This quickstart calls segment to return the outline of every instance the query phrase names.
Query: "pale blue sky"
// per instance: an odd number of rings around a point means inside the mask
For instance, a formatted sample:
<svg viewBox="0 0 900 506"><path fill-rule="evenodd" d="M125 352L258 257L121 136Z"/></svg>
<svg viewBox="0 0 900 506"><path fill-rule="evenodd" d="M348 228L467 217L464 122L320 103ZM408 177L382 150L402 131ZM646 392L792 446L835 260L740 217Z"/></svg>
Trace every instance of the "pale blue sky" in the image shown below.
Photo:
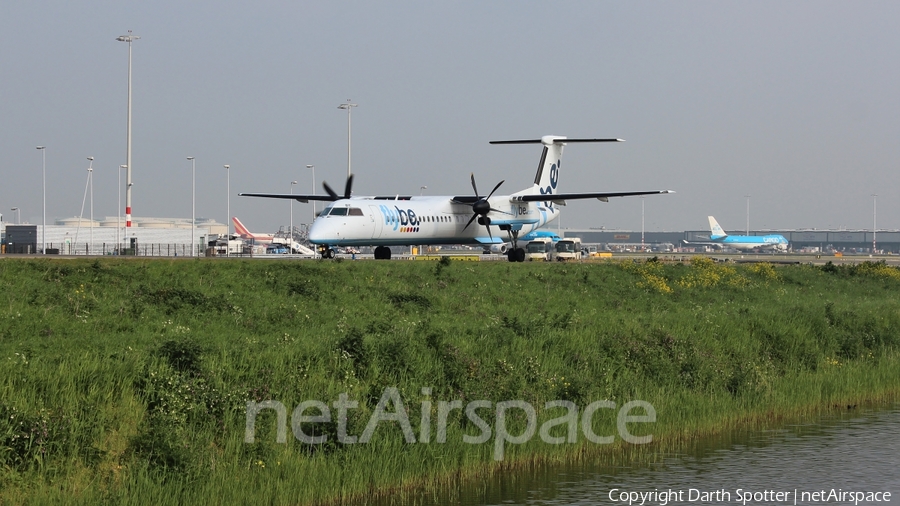
<svg viewBox="0 0 900 506"><path fill-rule="evenodd" d="M878 228L899 228L900 135L900 2L513 2L157 2L48 0L4 3L0 9L0 209L9 222L12 207L22 207L22 219L41 222L40 145L47 145L48 219L79 215L89 156L95 156L95 217L116 215L116 166L125 163L127 45L114 39L131 29L142 38L133 45L133 209L135 216L190 216L190 155L197 163L197 215L225 221L226 163L231 165L231 211L253 230L272 231L289 220L287 202L237 197L238 192L289 192L291 179L300 181L296 191L310 191L309 163L316 165L317 193L323 178L337 188L346 176L347 114L336 107L349 98L360 105L353 110L353 166L358 194L419 194L469 194L469 171L486 190L502 178L508 193L532 184L539 146L490 146L487 141L555 135L624 138L622 145L569 145L562 165L561 191L621 191L672 188L678 194L646 198L646 230L704 229L710 213L729 231L745 228L746 194L750 194L752 228L872 227L872 193L878 192ZM640 198L573 203L563 210L562 226L640 229ZM309 206L294 204L295 224L309 220Z"/></svg>

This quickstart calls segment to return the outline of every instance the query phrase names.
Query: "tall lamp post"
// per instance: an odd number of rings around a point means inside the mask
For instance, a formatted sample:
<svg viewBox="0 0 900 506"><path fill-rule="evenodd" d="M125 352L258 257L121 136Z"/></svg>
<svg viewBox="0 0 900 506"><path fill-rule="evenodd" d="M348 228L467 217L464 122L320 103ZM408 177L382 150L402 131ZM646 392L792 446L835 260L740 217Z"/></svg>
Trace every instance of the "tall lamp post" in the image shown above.
<svg viewBox="0 0 900 506"><path fill-rule="evenodd" d="M20 217L20 210L18 207L14 207L10 210L16 212L16 223L17 225L21 224Z"/></svg>
<svg viewBox="0 0 900 506"><path fill-rule="evenodd" d="M127 88L127 118L126 135L127 139L126 152L126 165L127 169L126 178L126 227L131 228L131 208L132 202L131 198L132 178L132 160L131 153L132 137L131 133L132 115L132 42L141 38L133 35L130 29L128 35L118 36L115 40L128 43L128 65Z"/></svg>
<svg viewBox="0 0 900 506"><path fill-rule="evenodd" d="M872 194L873 198L873 239L872 254L874 255L876 252L876 232L877 228L876 226L877 204L877 194Z"/></svg>
<svg viewBox="0 0 900 506"><path fill-rule="evenodd" d="M751 195L745 195L746 200L747 198L746 211L746 230L745 235L749 235L750 212L750 199Z"/></svg>
<svg viewBox="0 0 900 506"><path fill-rule="evenodd" d="M192 209L191 232L191 256L194 257L195 255L195 189L195 158L192 156L188 156L187 160L191 161L192 169Z"/></svg>
<svg viewBox="0 0 900 506"><path fill-rule="evenodd" d="M42 154L42 198L43 202L42 207L42 229L41 233L42 237L42 253L46 255L46 174L45 151L45 146L37 146L36 149L40 150Z"/></svg>
<svg viewBox="0 0 900 506"><path fill-rule="evenodd" d="M347 99L347 102L339 105L338 108L341 109L346 109L348 113L348 179L351 175L351 111L353 107L358 107L358 104L351 103L351 99Z"/></svg>
<svg viewBox="0 0 900 506"><path fill-rule="evenodd" d="M120 254L119 247L120 249L120 244L121 218L121 175L122 169L126 169L127 165L119 165L119 170L117 171L118 179L117 187L118 185L117 218L116 245L116 254Z"/></svg>
<svg viewBox="0 0 900 506"><path fill-rule="evenodd" d="M315 194L315 165L306 165L306 167L312 171L312 185L311 194ZM311 218L310 227L315 219L316 213L316 202L314 199L312 202L313 205Z"/></svg>
<svg viewBox="0 0 900 506"><path fill-rule="evenodd" d="M290 200L290 213L289 236L289 250L292 255L293 252L293 218L292 205L294 200L292 197ZM299 183L295 180L290 183L290 190L291 196L293 193L293 186Z"/></svg>
<svg viewBox="0 0 900 506"><path fill-rule="evenodd" d="M642 215L641 224L642 222L641 229L641 251L643 252L645 249L645 239L644 241L645 233L645 221L644 216L645 218L644 209L644 198L642 195L641 200Z"/></svg>
<svg viewBox="0 0 900 506"><path fill-rule="evenodd" d="M226 244L225 253L226 257L229 256L230 236L230 225L231 221L230 214L230 165L227 164L223 166L226 170L227 185L226 214Z"/></svg>
<svg viewBox="0 0 900 506"><path fill-rule="evenodd" d="M91 222L90 229L90 234L89 239L90 243L88 247L88 253L89 255L93 246L93 201L92 170L92 165L94 157L90 156L86 158L90 161L88 172L88 179L90 187L90 218Z"/></svg>

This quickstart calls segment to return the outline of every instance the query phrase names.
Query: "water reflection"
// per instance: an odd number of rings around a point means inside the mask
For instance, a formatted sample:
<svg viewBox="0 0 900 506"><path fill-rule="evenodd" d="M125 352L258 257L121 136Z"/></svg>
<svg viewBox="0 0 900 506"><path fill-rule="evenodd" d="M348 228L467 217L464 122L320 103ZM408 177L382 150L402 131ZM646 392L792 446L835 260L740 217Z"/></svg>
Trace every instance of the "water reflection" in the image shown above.
<svg viewBox="0 0 900 506"><path fill-rule="evenodd" d="M775 429L752 432L740 431L698 441L682 452L659 456L654 463L624 468L614 468L585 465L543 468L494 477L436 497L419 497L405 504L451 504L460 506L505 505L570 505L629 504L610 500L610 490L618 489L613 499L626 498L616 494L635 492L658 493L644 504L660 505L664 503L666 490L681 491L680 500L668 504L687 504L691 489L702 491L725 491L692 501L693 504L741 504L739 493L773 491L765 496L759 495L748 504L794 504L794 495L776 496L775 491L826 492L821 500L813 501L798 495L796 504L848 504L844 501L825 501L829 491L891 492L890 502L900 503L900 402L886 409L876 410L860 409L826 417L816 423L788 425Z"/></svg>

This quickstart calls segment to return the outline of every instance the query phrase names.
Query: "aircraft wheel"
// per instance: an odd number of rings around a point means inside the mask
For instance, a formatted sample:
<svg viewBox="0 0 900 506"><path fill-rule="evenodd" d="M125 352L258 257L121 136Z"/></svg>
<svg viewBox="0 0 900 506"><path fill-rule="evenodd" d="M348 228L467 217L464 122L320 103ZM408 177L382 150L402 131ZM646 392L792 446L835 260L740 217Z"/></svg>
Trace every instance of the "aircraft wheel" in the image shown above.
<svg viewBox="0 0 900 506"><path fill-rule="evenodd" d="M506 254L507 257L509 262L514 262L516 261L515 250L508 250Z"/></svg>
<svg viewBox="0 0 900 506"><path fill-rule="evenodd" d="M391 251L389 247L383 246L377 246L374 251L374 258L377 260L389 260L391 257Z"/></svg>
<svg viewBox="0 0 900 506"><path fill-rule="evenodd" d="M515 261L520 262L524 262L526 255L525 250L522 248L517 248L514 250L515 254Z"/></svg>
<svg viewBox="0 0 900 506"><path fill-rule="evenodd" d="M331 259L335 258L335 253L334 249L331 248L327 248L329 249L326 249L324 254L323 256L328 259Z"/></svg>

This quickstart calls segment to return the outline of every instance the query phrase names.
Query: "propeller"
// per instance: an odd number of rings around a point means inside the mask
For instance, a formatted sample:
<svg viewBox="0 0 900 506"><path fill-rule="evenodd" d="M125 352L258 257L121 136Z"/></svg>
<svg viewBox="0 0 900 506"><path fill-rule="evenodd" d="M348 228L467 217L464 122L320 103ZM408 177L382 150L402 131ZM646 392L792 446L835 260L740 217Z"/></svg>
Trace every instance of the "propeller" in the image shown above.
<svg viewBox="0 0 900 506"><path fill-rule="evenodd" d="M494 193L506 180L501 180L485 198L481 198L477 189L474 173L471 173L471 182L475 195L478 199L472 206L473 212L472 216L463 229L464 231L476 218L481 217L481 221L485 226L491 239L493 239L490 229L490 225L491 221L487 214L492 211L507 214L511 213L492 208L490 205L489 200Z"/></svg>
<svg viewBox="0 0 900 506"><path fill-rule="evenodd" d="M353 176L352 174L348 176L345 186L345 190L343 198L335 192L327 183L323 181L323 185L325 190L334 202L341 199L349 199L351 195Z"/></svg>

